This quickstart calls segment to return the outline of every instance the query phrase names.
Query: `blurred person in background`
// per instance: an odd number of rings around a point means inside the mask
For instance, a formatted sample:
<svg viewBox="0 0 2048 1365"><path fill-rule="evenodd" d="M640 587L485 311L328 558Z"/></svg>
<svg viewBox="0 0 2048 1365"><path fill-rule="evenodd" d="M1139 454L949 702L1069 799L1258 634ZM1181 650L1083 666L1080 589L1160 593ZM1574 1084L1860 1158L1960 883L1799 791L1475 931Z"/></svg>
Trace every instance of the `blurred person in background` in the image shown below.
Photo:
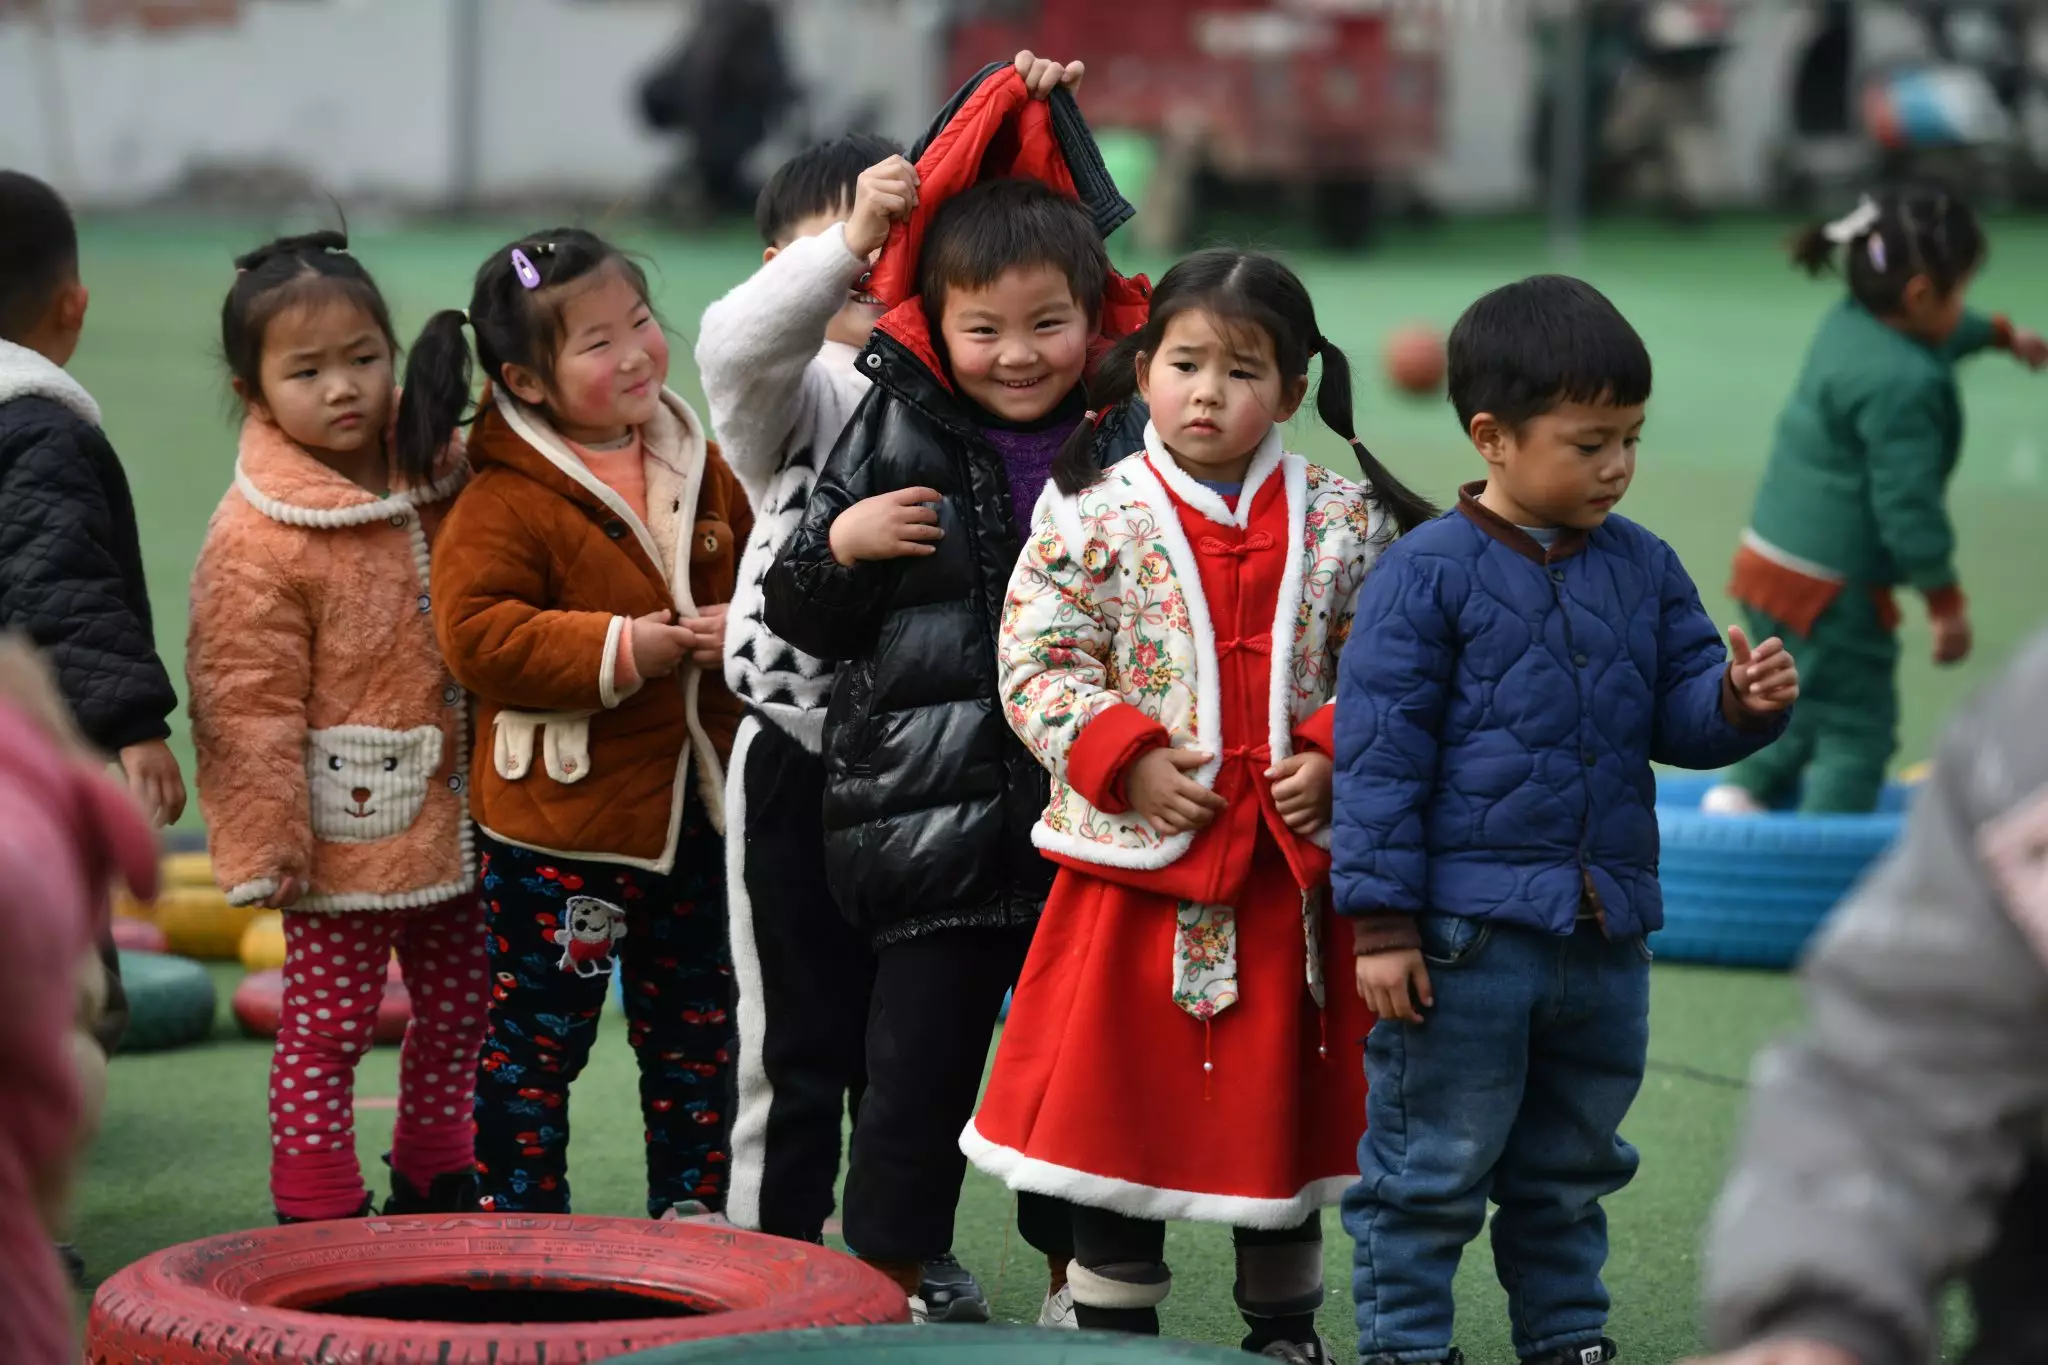
<svg viewBox="0 0 2048 1365"><path fill-rule="evenodd" d="M746 161L799 98L782 44L780 15L771 0L703 0L688 36L644 81L641 92L643 117L652 129L687 134L693 150L674 190L696 212L705 216L738 216L752 213L758 188L748 178Z"/></svg>
<svg viewBox="0 0 2048 1365"><path fill-rule="evenodd" d="M1978 1332L1966 1365L2032 1365L2048 1358L2047 1184L2042 1159L2048 1131L2048 757L2048 729L2040 723L2041 698L2048 693L2048 634L2041 635L1951 723L1899 847L1825 929L1803 968L1809 1020L1802 1034L1763 1053L1754 1069L1747 1129L1706 1238L1704 1306L1718 1365L1915 1365L1934 1356L1940 1291L1960 1277L1970 1289Z"/></svg>

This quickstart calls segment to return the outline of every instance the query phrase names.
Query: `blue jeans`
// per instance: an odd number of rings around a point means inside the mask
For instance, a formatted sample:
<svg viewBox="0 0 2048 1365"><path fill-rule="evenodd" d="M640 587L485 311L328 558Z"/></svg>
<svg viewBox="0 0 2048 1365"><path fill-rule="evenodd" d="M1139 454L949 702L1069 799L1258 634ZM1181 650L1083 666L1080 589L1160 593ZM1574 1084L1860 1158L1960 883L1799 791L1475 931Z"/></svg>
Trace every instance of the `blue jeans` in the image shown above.
<svg viewBox="0 0 2048 1365"><path fill-rule="evenodd" d="M1589 921L1570 937L1442 915L1424 915L1418 920L1436 1003L1422 1026L1382 1021L1371 1031L1366 1051L1368 1129L1358 1146L1361 1178L1342 1201L1343 1223L1355 1240L1353 1287L1361 1354L1412 1362L1442 1360L1453 1343L1453 1280L1465 1245L1482 1230L1489 1196L1498 1207L1491 1225L1495 1267L1508 1298L1514 1347L1521 1358L1599 1341L1610 1303L1600 1277L1609 1247L1601 1199L1628 1184L1639 1156L1616 1132L1642 1083L1648 1031L1648 949L1640 938L1610 941Z"/></svg>

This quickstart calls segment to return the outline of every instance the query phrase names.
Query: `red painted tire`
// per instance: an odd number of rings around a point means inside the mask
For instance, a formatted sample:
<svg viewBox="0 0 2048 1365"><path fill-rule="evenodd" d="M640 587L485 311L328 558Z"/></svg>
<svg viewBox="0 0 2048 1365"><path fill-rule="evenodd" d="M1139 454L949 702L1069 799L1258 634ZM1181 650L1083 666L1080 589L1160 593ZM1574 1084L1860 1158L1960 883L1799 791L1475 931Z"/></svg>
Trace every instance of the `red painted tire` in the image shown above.
<svg viewBox="0 0 2048 1365"><path fill-rule="evenodd" d="M151 922L117 916L112 921L111 936L116 948L136 952L167 953L168 941L163 930Z"/></svg>
<svg viewBox="0 0 2048 1365"><path fill-rule="evenodd" d="M85 1365L220 1365L255 1361L320 1365L527 1365L598 1360L684 1341L820 1326L901 1322L907 1318L907 1298L888 1277L849 1256L813 1245L697 1223L561 1216L467 1215L408 1219L377 1218L270 1228L193 1242L155 1254L115 1274L96 1293L87 1329ZM517 1309L518 1324L497 1320Z"/></svg>
<svg viewBox="0 0 2048 1365"><path fill-rule="evenodd" d="M278 1031L282 1008L283 974L279 968L249 973L235 991L231 1004L234 1014L245 1032L252 1036L274 1038ZM401 1041L411 1016L409 994L399 977L395 961L389 971L373 1034L376 1043L389 1045Z"/></svg>

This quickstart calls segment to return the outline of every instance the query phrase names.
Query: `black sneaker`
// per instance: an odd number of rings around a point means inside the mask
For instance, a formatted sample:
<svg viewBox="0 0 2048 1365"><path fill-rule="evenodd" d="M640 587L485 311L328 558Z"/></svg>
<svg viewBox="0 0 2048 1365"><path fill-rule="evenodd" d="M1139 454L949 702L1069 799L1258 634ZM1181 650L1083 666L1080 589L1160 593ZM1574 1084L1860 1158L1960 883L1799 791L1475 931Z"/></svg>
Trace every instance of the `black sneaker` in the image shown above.
<svg viewBox="0 0 2048 1365"><path fill-rule="evenodd" d="M89 1288L86 1265L82 1255L73 1244L58 1242L54 1246L69 1281L73 1288L82 1291Z"/></svg>
<svg viewBox="0 0 2048 1365"><path fill-rule="evenodd" d="M430 1214L458 1214L480 1211L482 1196L479 1176L472 1170L446 1173L434 1179L424 1194L394 1168L391 1172L392 1191L381 1210L385 1216L412 1216ZM390 1160L388 1153L384 1159L388 1167Z"/></svg>
<svg viewBox="0 0 2048 1365"><path fill-rule="evenodd" d="M913 1322L949 1324L988 1323L991 1318L990 1306L982 1289L974 1277L954 1256L948 1254L922 1262L920 1289L908 1299Z"/></svg>
<svg viewBox="0 0 2048 1365"><path fill-rule="evenodd" d="M367 1195L363 1204L355 1213L346 1216L350 1218L359 1218L370 1217L376 1212L374 1196ZM275 1214L278 1225L285 1226L320 1221L340 1221L338 1220L318 1220L295 1217L279 1212Z"/></svg>
<svg viewBox="0 0 2048 1365"><path fill-rule="evenodd" d="M1284 1362L1288 1365L1330 1365L1333 1356L1329 1345L1319 1337L1313 1342L1276 1341L1269 1343L1257 1354L1262 1358Z"/></svg>
<svg viewBox="0 0 2048 1365"><path fill-rule="evenodd" d="M1603 1365L1618 1358L1619 1353L1614 1341L1603 1337L1598 1342L1560 1348L1524 1359L1521 1365Z"/></svg>
<svg viewBox="0 0 2048 1365"><path fill-rule="evenodd" d="M1361 1359L1360 1365L1425 1365L1419 1362L1400 1362L1395 1356L1383 1354ZM1458 1348L1453 1347L1440 1361L1427 1363L1427 1365L1465 1365L1465 1359Z"/></svg>

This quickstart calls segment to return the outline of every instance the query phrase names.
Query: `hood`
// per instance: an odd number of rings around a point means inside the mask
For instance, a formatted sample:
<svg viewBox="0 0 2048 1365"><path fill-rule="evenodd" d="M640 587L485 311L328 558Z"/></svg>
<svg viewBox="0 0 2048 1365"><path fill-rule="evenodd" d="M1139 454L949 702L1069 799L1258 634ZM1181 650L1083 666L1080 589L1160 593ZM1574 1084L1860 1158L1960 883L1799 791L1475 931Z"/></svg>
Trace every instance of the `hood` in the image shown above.
<svg viewBox="0 0 2048 1365"><path fill-rule="evenodd" d="M0 403L26 397L40 397L59 403L96 427L102 425L101 413L96 403L77 380L40 353L0 339Z"/></svg>
<svg viewBox="0 0 2048 1365"><path fill-rule="evenodd" d="M921 187L918 206L907 221L894 225L867 286L885 308L865 363L871 376L883 378L887 344L893 342L945 389L951 390L916 286L923 240L937 211L952 198L982 181L1006 178L1032 178L1083 203L1105 238L1135 212L1119 193L1071 94L1062 88L1048 100L1033 100L1012 65L998 62L982 70L955 95L913 153ZM1097 352L1145 324L1151 285L1145 277L1127 278L1111 270L1099 321Z"/></svg>
<svg viewBox="0 0 2048 1365"><path fill-rule="evenodd" d="M236 488L255 509L272 520L292 525L329 529L370 523L451 498L464 485L470 473L459 432L439 461L432 483L419 488L396 488L382 499L311 456L272 423L251 416L243 420L236 469Z"/></svg>

